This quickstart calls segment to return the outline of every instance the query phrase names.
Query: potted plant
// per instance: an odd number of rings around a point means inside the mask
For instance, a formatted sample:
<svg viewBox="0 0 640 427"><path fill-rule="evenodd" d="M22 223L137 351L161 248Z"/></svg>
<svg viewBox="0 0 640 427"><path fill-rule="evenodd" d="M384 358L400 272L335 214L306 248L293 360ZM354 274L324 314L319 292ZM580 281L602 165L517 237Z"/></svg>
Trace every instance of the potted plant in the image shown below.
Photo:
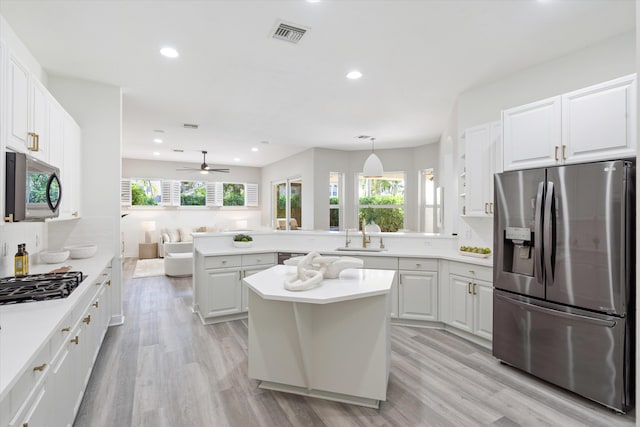
<svg viewBox="0 0 640 427"><path fill-rule="evenodd" d="M246 247L251 247L253 243L253 240L251 236L247 234L236 234L233 239L233 246L241 248Z"/></svg>

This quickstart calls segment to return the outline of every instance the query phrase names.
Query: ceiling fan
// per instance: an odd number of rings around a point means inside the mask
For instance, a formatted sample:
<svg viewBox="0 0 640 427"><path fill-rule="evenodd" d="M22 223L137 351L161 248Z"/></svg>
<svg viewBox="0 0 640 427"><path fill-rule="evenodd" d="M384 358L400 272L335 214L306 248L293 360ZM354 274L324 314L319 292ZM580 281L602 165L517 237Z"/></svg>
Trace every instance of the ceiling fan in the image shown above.
<svg viewBox="0 0 640 427"><path fill-rule="evenodd" d="M207 174L210 172L217 172L228 173L231 171L227 168L210 168L206 161L206 157L207 151L202 151L203 157L203 162L199 168L184 167L176 170L181 171L198 171L203 174Z"/></svg>

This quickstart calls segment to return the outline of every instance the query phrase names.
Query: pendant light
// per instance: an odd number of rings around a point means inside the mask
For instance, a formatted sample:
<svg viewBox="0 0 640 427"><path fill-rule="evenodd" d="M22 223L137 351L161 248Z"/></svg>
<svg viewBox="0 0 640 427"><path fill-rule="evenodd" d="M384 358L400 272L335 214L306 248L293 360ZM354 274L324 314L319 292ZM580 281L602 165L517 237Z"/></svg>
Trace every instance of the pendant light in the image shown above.
<svg viewBox="0 0 640 427"><path fill-rule="evenodd" d="M363 176L367 178L378 178L383 176L383 166L379 157L375 154L374 149L374 144L375 138L370 138L372 145L372 151L367 159L364 164L363 171Z"/></svg>

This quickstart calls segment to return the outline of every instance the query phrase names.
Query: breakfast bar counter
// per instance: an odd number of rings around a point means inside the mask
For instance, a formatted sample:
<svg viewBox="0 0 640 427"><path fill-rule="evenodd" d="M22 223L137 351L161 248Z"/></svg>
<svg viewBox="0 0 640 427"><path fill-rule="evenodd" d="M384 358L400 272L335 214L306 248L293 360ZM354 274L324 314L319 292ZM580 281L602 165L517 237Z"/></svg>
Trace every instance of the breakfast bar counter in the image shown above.
<svg viewBox="0 0 640 427"><path fill-rule="evenodd" d="M260 380L260 388L275 390L377 408L380 400L385 401L390 365L390 339L389 294L396 271L386 270L354 269L343 270L337 279L324 279L319 286L311 290L295 292L284 289L284 279L296 274L296 267L279 265L243 279L249 288L249 377Z"/></svg>

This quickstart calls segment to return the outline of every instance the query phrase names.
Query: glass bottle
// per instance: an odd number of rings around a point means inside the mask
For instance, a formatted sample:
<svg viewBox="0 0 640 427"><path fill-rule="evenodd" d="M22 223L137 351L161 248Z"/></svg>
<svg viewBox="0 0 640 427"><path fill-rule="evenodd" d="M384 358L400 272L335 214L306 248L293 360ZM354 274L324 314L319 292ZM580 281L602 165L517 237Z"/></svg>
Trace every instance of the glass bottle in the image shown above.
<svg viewBox="0 0 640 427"><path fill-rule="evenodd" d="M15 254L14 261L14 276L19 277L17 276L22 276L26 275L25 268L25 263L24 248L25 244L19 244L17 253Z"/></svg>

